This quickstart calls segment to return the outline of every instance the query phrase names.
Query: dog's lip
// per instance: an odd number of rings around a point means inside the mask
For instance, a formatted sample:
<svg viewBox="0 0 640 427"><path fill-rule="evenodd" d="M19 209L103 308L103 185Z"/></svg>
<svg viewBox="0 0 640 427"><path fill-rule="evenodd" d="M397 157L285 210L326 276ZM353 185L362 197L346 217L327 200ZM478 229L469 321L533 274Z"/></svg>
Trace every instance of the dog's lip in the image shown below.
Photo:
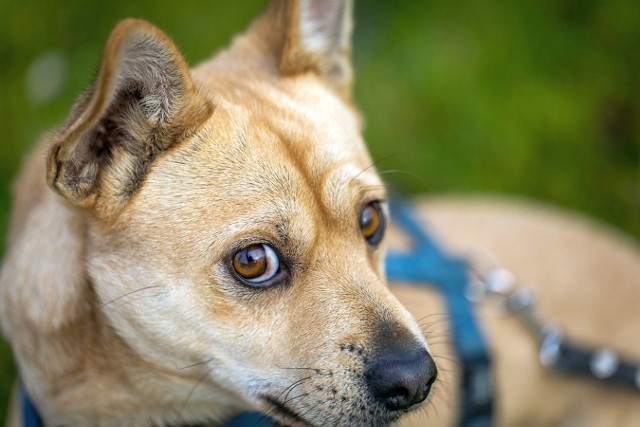
<svg viewBox="0 0 640 427"><path fill-rule="evenodd" d="M270 396L262 396L262 399L269 404L271 408L272 408L280 414L286 416L287 418L297 422L304 426L309 427L313 427L313 425L305 420L300 416L292 410L276 399Z"/></svg>

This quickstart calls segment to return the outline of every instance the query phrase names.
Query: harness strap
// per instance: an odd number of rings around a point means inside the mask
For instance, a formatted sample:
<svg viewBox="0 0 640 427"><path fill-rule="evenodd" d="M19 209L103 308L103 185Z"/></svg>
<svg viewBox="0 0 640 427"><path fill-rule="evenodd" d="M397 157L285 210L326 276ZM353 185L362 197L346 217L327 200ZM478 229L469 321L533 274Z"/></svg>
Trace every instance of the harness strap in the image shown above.
<svg viewBox="0 0 640 427"><path fill-rule="evenodd" d="M402 227L413 240L413 247L409 253L392 253L387 256L386 263L387 276L390 281L408 282L413 284L433 286L443 294L449 315L453 346L461 363L462 375L462 399L460 421L461 427L483 427L492 425L494 388L491 370L491 362L487 344L476 319L473 305L465 296L469 281L468 272L469 268L466 261L448 254L414 217L411 207L405 204L397 203L392 206L392 216L395 222Z"/></svg>
<svg viewBox="0 0 640 427"><path fill-rule="evenodd" d="M24 386L20 383L21 404L21 408L22 416L24 427L44 427L42 420L37 410L26 392Z"/></svg>
<svg viewBox="0 0 640 427"><path fill-rule="evenodd" d="M258 412L246 412L237 416L231 420L224 424L224 427L276 427L275 423L269 418L263 414Z"/></svg>

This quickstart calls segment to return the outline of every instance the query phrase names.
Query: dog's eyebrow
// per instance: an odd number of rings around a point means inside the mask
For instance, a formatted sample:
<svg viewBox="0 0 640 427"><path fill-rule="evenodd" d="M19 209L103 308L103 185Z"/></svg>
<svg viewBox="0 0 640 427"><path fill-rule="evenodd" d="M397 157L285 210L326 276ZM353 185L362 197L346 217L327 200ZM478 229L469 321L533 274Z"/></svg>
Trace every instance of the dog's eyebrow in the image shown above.
<svg viewBox="0 0 640 427"><path fill-rule="evenodd" d="M326 184L323 189L323 198L326 204L336 210L339 215L347 215L352 211L354 202L359 203L365 198L374 198L385 199L385 188L383 183L373 168L364 168L351 163L347 163L330 171L326 179Z"/></svg>
<svg viewBox="0 0 640 427"><path fill-rule="evenodd" d="M295 203L288 206L268 204L263 205L261 215L257 216L248 214L244 216L238 216L210 236L208 250L215 258L224 256L227 251L235 246L254 243L258 240L279 244L287 248L288 255L294 258L307 251L313 246L317 236L316 221L313 217L295 209Z"/></svg>
<svg viewBox="0 0 640 427"><path fill-rule="evenodd" d="M325 196L328 200L344 198L344 191L355 191L359 194L352 195L358 197L363 197L365 193L379 193L380 198L384 196L385 190L384 184L372 166L365 168L359 167L352 163L347 163L331 171L326 181L325 192Z"/></svg>
<svg viewBox="0 0 640 427"><path fill-rule="evenodd" d="M290 234L291 224L289 220L285 218L280 218L275 224L274 226L277 236L282 242L283 244L288 245L291 239Z"/></svg>

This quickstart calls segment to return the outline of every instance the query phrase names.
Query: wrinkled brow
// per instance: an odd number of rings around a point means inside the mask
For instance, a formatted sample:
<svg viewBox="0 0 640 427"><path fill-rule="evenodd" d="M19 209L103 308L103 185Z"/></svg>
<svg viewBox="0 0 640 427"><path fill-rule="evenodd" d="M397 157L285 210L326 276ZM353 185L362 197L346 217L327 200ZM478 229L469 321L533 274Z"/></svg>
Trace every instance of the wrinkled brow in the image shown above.
<svg viewBox="0 0 640 427"><path fill-rule="evenodd" d="M351 163L349 163L336 168L329 172L325 180L325 184L322 190L325 203L334 214L340 219L347 220L353 216L354 211L360 203L366 200L379 200L387 198L384 185L379 177L373 168L364 169Z"/></svg>

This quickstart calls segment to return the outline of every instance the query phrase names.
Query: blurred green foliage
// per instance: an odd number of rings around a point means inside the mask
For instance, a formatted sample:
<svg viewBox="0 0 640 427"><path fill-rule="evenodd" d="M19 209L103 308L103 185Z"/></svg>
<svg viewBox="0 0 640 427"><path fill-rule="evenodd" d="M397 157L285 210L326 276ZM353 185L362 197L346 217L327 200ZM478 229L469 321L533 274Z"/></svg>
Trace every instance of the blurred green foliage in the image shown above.
<svg viewBox="0 0 640 427"><path fill-rule="evenodd" d="M382 2L374 9L362 4L356 50L359 79L356 95L370 123L366 135L376 158L397 152L402 154L382 163L384 167L412 172L395 177L404 187L417 191L494 191L522 194L587 212L640 236L640 7L631 1L552 1L518 2L494 0L487 2L413 2L395 6Z"/></svg>
<svg viewBox="0 0 640 427"><path fill-rule="evenodd" d="M640 237L640 8L635 0L544 0L525 2L502 0L441 2L376 0L357 2L354 54L357 75L356 98L367 120L366 137L385 179L410 192L480 191L522 194L588 213ZM0 201L0 238L4 240L10 207L9 185L25 153L42 133L63 121L75 96L88 85L98 68L102 49L111 28L120 19L128 16L147 18L170 34L192 64L203 60L241 30L264 8L265 2L257 0L237 2L217 0L180 2L139 0L68 1L0 0ZM26 75L37 59L52 51L62 63L62 83L56 96L42 100L28 96ZM0 345L0 419L4 418L13 372L8 347ZM37 79L47 80L47 72Z"/></svg>

